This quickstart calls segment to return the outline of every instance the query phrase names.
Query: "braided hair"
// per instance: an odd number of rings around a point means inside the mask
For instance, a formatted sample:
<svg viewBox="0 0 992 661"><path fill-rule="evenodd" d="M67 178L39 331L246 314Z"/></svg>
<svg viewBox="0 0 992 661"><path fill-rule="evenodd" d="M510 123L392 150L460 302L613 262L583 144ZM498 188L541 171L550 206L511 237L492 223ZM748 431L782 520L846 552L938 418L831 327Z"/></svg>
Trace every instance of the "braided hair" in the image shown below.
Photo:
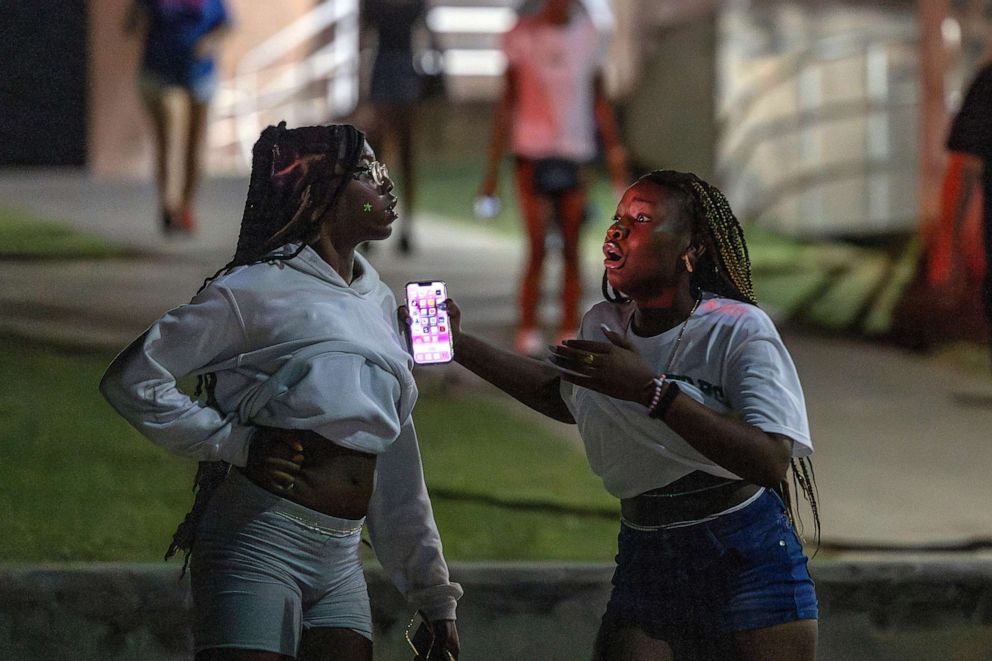
<svg viewBox="0 0 992 661"><path fill-rule="evenodd" d="M720 190L694 174L670 170L655 170L639 178L638 182L647 181L665 188L678 209L679 217L690 222L691 244L705 246L690 276L690 286L695 293L706 291L757 306L752 279L750 258L742 226L732 211L726 198ZM814 521L814 536L818 548L820 537L820 522L817 487L812 463L808 457L791 459L793 491L801 493L809 505ZM788 480L783 480L776 489L786 504L793 526L798 522L801 532L803 525L792 502ZM611 303L625 303L628 299L621 293L611 289L604 271L602 288L604 296Z"/></svg>
<svg viewBox="0 0 992 661"><path fill-rule="evenodd" d="M275 249L289 243L300 243L295 252L272 254L271 259L285 260L292 259L317 238L320 230L320 220L327 209L332 208L348 182L347 176L357 165L365 143L365 133L350 125L311 126L287 129L285 121L263 130L252 151L252 165L248 192L235 253L231 261L204 282L204 286L219 275L236 267L266 261Z"/></svg>
<svg viewBox="0 0 992 661"><path fill-rule="evenodd" d="M365 134L350 125L311 126L287 129L285 121L263 130L253 148L251 172L247 197L234 257L205 281L198 291L202 291L212 280L236 267L268 261L286 261L294 258L318 238L321 220L328 209L333 208L357 165L365 144ZM224 462L200 462L194 482L195 499L192 508L175 532L165 558L184 550L185 557L182 572L187 568L198 523L213 492L226 479L230 466ZM205 394L207 406L217 408L215 393L216 374L208 373L198 377L194 397ZM276 250L287 244L300 244L291 252Z"/></svg>

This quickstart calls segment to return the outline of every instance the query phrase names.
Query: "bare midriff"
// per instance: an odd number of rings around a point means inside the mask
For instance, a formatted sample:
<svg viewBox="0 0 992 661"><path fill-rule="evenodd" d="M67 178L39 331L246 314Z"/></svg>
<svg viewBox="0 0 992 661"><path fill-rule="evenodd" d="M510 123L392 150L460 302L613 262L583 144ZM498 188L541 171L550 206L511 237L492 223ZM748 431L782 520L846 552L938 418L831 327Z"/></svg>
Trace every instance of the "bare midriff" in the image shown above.
<svg viewBox="0 0 992 661"><path fill-rule="evenodd" d="M259 486L282 497L319 512L344 519L360 519L366 515L373 490L376 455L345 448L315 433L307 431L281 431L276 433L289 435L303 446L301 468L291 489L273 488L262 466L253 466L242 469L247 477ZM271 456L289 459L294 453L286 444L274 443L270 450Z"/></svg>

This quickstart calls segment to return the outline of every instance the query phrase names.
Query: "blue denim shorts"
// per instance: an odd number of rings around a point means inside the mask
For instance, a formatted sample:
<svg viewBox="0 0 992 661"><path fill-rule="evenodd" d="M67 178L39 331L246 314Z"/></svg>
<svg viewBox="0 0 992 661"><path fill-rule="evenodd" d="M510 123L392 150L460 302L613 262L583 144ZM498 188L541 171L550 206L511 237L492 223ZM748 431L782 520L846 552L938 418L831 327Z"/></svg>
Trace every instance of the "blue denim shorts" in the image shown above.
<svg viewBox="0 0 992 661"><path fill-rule="evenodd" d="M818 611L814 585L807 569L807 560L779 496L769 489L746 507L713 520L681 528L645 531L622 525L619 534L613 588L603 621L618 626L636 626L652 637L672 643L681 639L702 639L723 636L732 632L757 629L798 620L817 619Z"/></svg>
<svg viewBox="0 0 992 661"><path fill-rule="evenodd" d="M363 520L347 520L325 515L287 500L256 486L235 469L217 489L198 527L190 565L194 613L193 631L196 651L213 648L231 648L265 650L296 657L304 627L350 628L371 640L372 634L371 613L366 583L358 552Z"/></svg>

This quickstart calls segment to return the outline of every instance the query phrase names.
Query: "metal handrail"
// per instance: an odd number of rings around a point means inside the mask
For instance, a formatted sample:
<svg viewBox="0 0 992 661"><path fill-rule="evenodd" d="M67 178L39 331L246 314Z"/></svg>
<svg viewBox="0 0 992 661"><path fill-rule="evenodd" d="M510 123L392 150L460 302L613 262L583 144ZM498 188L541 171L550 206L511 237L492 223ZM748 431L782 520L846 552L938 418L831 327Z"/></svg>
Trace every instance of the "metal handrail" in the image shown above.
<svg viewBox="0 0 992 661"><path fill-rule="evenodd" d="M916 35L908 30L901 30L882 37L861 34L836 36L827 45L815 44L799 52L784 53L774 69L753 82L747 89L724 101L718 122L718 132L722 137L717 169L718 177L728 189L734 189L763 145L786 135L834 122L880 112L887 113L906 108L909 102L905 99L873 94L869 88L855 99L821 104L814 108L798 108L790 114L756 122L755 110L761 100L780 86L792 83L811 66L821 62L842 60L866 55L878 48L889 50L907 45ZM762 218L783 199L824 184L854 177L863 177L867 172L882 173L897 176L906 169L904 163L873 157L867 152L837 163L819 165L814 172L779 172L774 181L765 181L757 186L745 183L747 200L737 200L744 215L751 219Z"/></svg>
<svg viewBox="0 0 992 661"><path fill-rule="evenodd" d="M746 92L733 98L731 102L738 116L743 118L749 116L754 105L775 88L792 80L810 64L824 60L820 57L825 48L824 42L820 42L800 51L784 54L778 67L751 86ZM859 34L846 34L836 35L829 40L830 60L839 60L862 54L873 47L905 44L909 40L916 39L916 34L895 34L885 41L881 41L875 36ZM737 120L732 126L724 123L728 121L724 118L719 120L721 132L732 132L743 120Z"/></svg>
<svg viewBox="0 0 992 661"><path fill-rule="evenodd" d="M284 119L291 124L319 123L354 112L358 100L358 63L359 53L358 0L333 0L319 4L250 50L237 64L232 78L225 82L213 109L212 121L217 125L226 123L234 129L221 147L236 145L244 164L250 164L252 147L264 125ZM297 53L311 47L316 39L326 34L331 35L329 39L301 57Z"/></svg>

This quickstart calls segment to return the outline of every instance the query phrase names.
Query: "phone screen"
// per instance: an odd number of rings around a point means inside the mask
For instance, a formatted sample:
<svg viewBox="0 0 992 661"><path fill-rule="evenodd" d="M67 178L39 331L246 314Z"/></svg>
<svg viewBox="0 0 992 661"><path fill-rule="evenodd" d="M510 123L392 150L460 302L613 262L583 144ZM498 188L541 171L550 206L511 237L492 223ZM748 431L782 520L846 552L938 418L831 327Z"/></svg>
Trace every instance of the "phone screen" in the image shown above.
<svg viewBox="0 0 992 661"><path fill-rule="evenodd" d="M410 333L410 350L416 364L434 364L450 362L453 357L452 344L447 311L442 309L442 303L447 299L446 284L442 281L428 281L424 282L411 282L406 284L406 303L411 318Z"/></svg>

